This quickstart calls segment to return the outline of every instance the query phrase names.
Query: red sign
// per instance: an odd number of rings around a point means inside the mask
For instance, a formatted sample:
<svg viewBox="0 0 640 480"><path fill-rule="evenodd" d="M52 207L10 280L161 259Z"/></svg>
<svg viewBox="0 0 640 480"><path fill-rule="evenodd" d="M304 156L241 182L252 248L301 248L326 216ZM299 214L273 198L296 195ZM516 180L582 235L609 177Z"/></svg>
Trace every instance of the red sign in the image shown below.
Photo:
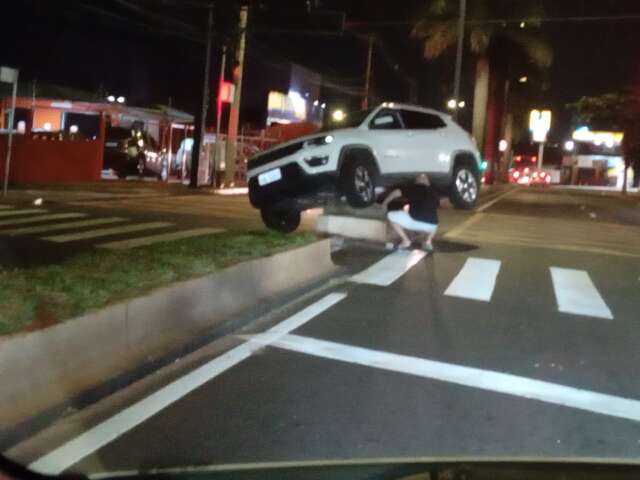
<svg viewBox="0 0 640 480"><path fill-rule="evenodd" d="M232 82L223 81L220 85L219 94L219 99L218 97L219 102L231 103L233 99L234 93L234 86Z"/></svg>

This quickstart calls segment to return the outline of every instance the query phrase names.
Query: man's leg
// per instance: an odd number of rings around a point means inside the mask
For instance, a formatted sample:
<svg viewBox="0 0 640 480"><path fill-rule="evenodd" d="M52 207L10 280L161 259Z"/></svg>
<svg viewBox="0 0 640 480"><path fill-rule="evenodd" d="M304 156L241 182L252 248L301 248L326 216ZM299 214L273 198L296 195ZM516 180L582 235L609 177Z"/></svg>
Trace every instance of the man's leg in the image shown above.
<svg viewBox="0 0 640 480"><path fill-rule="evenodd" d="M407 248L411 245L411 241L404 230L400 225L393 222L394 221L389 221L389 222L391 226L394 230L400 237L402 240L401 247Z"/></svg>

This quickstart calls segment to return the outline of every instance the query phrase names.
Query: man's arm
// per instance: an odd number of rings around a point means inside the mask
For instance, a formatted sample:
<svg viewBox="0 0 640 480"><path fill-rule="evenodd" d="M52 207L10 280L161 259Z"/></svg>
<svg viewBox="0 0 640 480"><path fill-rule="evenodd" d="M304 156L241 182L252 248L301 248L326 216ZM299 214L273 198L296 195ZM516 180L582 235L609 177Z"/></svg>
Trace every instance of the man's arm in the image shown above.
<svg viewBox="0 0 640 480"><path fill-rule="evenodd" d="M390 193L382 203L382 205L385 209L388 208L389 203L396 199L401 197L402 195L402 191L401 193L400 189L395 189Z"/></svg>

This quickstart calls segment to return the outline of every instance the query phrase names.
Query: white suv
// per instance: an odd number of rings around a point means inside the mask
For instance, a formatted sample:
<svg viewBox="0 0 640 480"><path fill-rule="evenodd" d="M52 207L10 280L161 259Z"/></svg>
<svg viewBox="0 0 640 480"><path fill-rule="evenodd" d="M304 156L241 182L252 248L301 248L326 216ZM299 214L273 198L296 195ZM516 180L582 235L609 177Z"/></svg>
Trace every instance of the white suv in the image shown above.
<svg viewBox="0 0 640 480"><path fill-rule="evenodd" d="M392 187L414 179L418 173L428 173L434 186L449 196L455 207L468 209L474 206L479 194L481 157L470 135L445 114L418 106L394 103L384 103L376 108L350 114L332 129L285 143L251 158L248 163L249 196L253 206L260 209L264 223L269 228L289 232L295 230L300 223L300 211L322 204L328 195L345 196L351 206L362 209L376 201L376 187Z"/></svg>

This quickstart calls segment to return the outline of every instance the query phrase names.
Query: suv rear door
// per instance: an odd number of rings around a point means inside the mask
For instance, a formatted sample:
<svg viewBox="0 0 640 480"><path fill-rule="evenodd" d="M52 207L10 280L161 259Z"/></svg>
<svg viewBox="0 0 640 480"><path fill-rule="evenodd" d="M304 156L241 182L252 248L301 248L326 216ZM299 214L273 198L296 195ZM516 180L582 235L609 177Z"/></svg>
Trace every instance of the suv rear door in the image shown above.
<svg viewBox="0 0 640 480"><path fill-rule="evenodd" d="M411 162L412 172L445 172L449 170L449 152L446 143L444 134L446 127L446 123L439 115L418 110L408 109L401 109L400 113L408 136L408 156Z"/></svg>
<svg viewBox="0 0 640 480"><path fill-rule="evenodd" d="M398 110L386 108L380 109L369 123L368 127L370 131L369 139L369 143L373 150L378 161L381 173L400 173L410 171L412 163L409 158L411 144L400 118Z"/></svg>

